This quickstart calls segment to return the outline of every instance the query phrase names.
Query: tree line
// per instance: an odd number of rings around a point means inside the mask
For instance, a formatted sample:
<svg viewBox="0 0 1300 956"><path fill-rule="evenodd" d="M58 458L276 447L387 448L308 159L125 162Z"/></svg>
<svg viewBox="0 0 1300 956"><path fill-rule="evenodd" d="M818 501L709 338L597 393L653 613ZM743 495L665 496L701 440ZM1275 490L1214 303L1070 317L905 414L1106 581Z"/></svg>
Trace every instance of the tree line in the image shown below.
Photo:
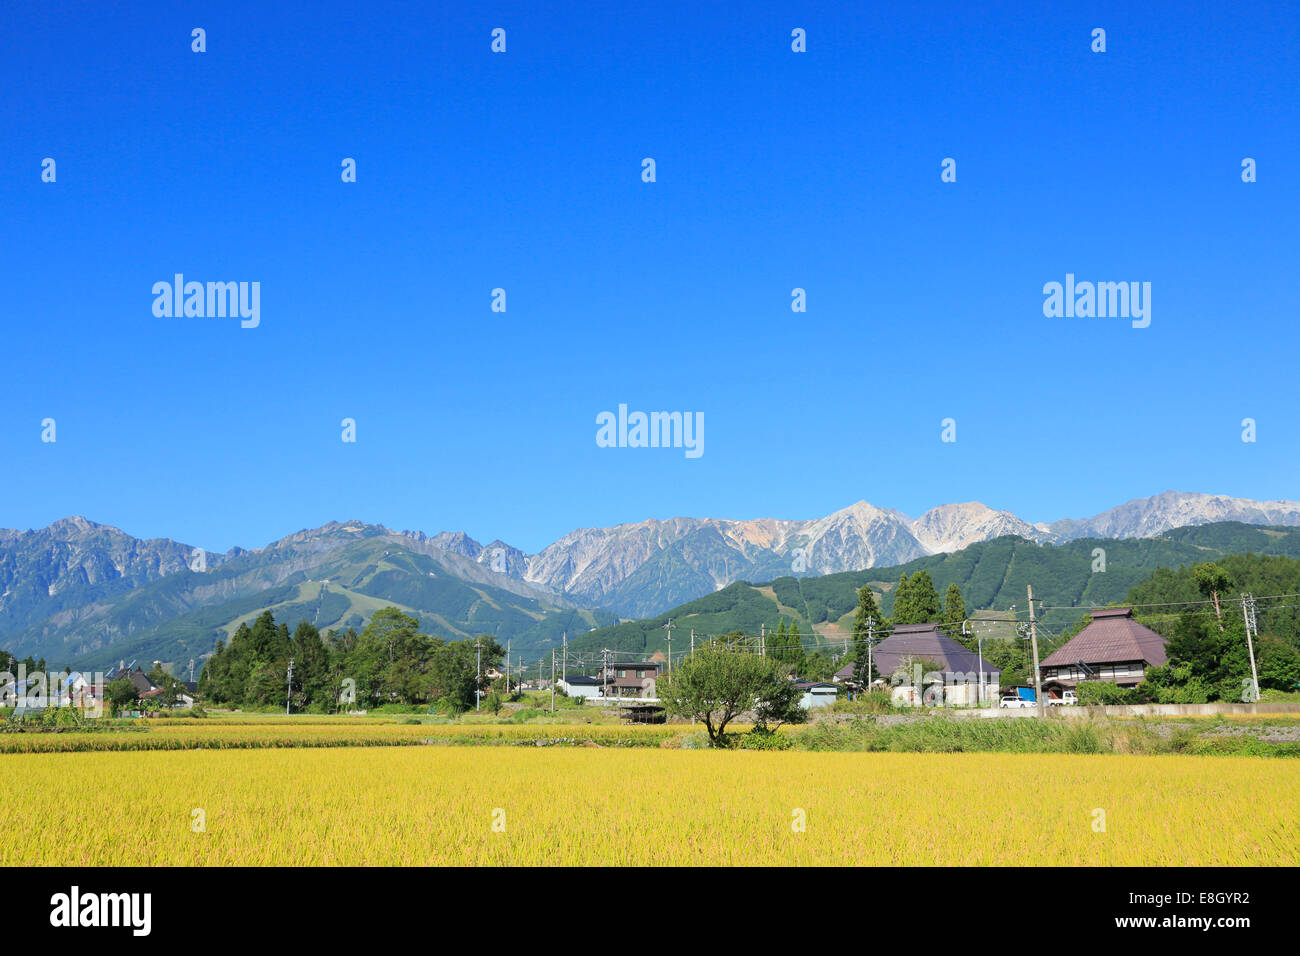
<svg viewBox="0 0 1300 956"><path fill-rule="evenodd" d="M250 624L242 623L227 643L219 640L198 681L200 694L210 703L246 707L284 706L287 698L291 710L321 713L378 707L386 704L413 705L431 704L453 714L474 708L477 697L488 688L487 672L501 665L506 650L490 636L452 641L421 633L419 620L391 606L377 611L362 630L329 631L323 637L317 628L303 619L291 634L286 623L277 623L270 611L264 612Z"/></svg>
<svg viewBox="0 0 1300 956"><path fill-rule="evenodd" d="M1166 637L1167 665L1147 668L1144 681L1126 695L1102 690L1118 702L1197 703L1216 701L1242 701L1253 696L1255 678L1251 673L1250 648L1252 643L1260 692L1300 690L1300 607L1300 584L1300 562L1287 557L1248 554L1172 569L1160 569L1130 593L1139 621ZM1254 639L1248 644L1242 602L1245 592L1256 596L1293 595L1285 600L1258 602ZM1200 605L1176 606L1200 600Z"/></svg>

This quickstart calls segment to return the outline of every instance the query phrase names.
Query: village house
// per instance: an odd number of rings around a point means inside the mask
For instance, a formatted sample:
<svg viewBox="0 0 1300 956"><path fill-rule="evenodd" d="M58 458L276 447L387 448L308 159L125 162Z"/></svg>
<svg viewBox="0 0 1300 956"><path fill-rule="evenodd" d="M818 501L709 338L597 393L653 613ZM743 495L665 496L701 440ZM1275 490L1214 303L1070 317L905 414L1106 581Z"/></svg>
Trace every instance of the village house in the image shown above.
<svg viewBox="0 0 1300 956"><path fill-rule="evenodd" d="M821 707L829 707L837 701L839 687L833 683L796 680L794 685L804 693L799 702L801 707L809 710Z"/></svg>
<svg viewBox="0 0 1300 956"><path fill-rule="evenodd" d="M606 664L598 673L597 678L604 689L604 697L652 699L656 699L656 685L661 665L659 661L650 660L638 662Z"/></svg>
<svg viewBox="0 0 1300 956"><path fill-rule="evenodd" d="M937 623L896 626L890 636L873 647L873 668L881 676L875 683L882 688L887 685L895 702L906 705L922 705L977 706L981 699L988 701L998 694L1000 671L984 661L981 666L980 656L944 634ZM850 663L835 673L835 681L852 682L855 664Z"/></svg>
<svg viewBox="0 0 1300 956"><path fill-rule="evenodd" d="M594 677L582 675L571 675L556 681L556 687L562 691L570 698L583 698L600 696L600 681Z"/></svg>
<svg viewBox="0 0 1300 956"><path fill-rule="evenodd" d="M138 697L144 697L152 692L157 691L158 687L151 681L140 667L128 668L124 663L104 677L106 684L124 679L129 680L135 689Z"/></svg>
<svg viewBox="0 0 1300 956"><path fill-rule="evenodd" d="M31 678L10 681L0 688L0 706L12 706L28 710L38 710L48 706L93 709L103 705L95 687L82 672L73 671L68 673L37 674Z"/></svg>
<svg viewBox="0 0 1300 956"><path fill-rule="evenodd" d="M193 707L196 702L196 694L190 691L182 684L177 690L175 700L171 707L176 708ZM164 692L163 688L155 686L153 690L144 693L139 696L140 701L150 701L157 700L161 703Z"/></svg>
<svg viewBox="0 0 1300 956"><path fill-rule="evenodd" d="M124 679L129 680L135 689L137 700L144 702L159 701L164 694L164 689L155 684L139 666L130 667L121 664L104 678L105 684ZM194 682L179 682L175 701L171 706L175 708L193 707L198 702L198 685Z"/></svg>
<svg viewBox="0 0 1300 956"><path fill-rule="evenodd" d="M1040 667L1044 693L1055 696L1066 690L1074 690L1080 681L1110 681L1121 687L1134 687L1144 679L1146 667L1167 664L1166 642L1163 636L1133 620L1131 607L1093 609L1090 613L1093 620L1083 630L1042 660Z"/></svg>
<svg viewBox="0 0 1300 956"><path fill-rule="evenodd" d="M96 696L96 688L83 673L74 671L62 676L59 680L59 705L89 708L102 704L102 700Z"/></svg>

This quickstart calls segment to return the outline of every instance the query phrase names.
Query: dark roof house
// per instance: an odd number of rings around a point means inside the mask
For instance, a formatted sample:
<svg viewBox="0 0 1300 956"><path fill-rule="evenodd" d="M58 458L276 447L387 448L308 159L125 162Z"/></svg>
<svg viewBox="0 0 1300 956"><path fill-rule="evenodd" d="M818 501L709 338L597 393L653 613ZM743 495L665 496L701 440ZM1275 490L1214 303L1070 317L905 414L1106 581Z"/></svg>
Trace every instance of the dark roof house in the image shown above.
<svg viewBox="0 0 1300 956"><path fill-rule="evenodd" d="M980 655L943 634L938 623L897 625L889 637L873 647L873 665L878 674L888 676L905 666L907 661L932 661L946 674L977 674L980 669ZM838 679L852 678L854 668L850 663L835 674ZM992 675L1000 672L986 660L982 663L987 680L992 680Z"/></svg>
<svg viewBox="0 0 1300 956"><path fill-rule="evenodd" d="M1081 680L1104 680L1131 686L1142 681L1146 666L1164 666L1168 661L1165 637L1133 620L1131 607L1095 609L1090 612L1093 619L1083 630L1041 661L1044 683L1055 683L1065 687L1073 687Z"/></svg>
<svg viewBox="0 0 1300 956"><path fill-rule="evenodd" d="M157 689L157 685L152 682L138 666L132 669L120 665L119 668L112 670L105 678L105 683L124 679L130 681L139 695L144 695Z"/></svg>

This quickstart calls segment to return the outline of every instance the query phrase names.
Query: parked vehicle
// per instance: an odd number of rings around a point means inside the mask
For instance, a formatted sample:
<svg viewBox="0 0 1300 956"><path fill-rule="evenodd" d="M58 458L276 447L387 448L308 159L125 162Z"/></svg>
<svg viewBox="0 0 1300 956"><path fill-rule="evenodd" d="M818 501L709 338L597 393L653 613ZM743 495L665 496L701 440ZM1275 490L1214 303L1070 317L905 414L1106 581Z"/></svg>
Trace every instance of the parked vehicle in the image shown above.
<svg viewBox="0 0 1300 956"><path fill-rule="evenodd" d="M1078 705L1078 700L1076 692L1072 691L1065 691L1061 698L1051 698L1046 702L1051 706L1061 706Z"/></svg>
<svg viewBox="0 0 1300 956"><path fill-rule="evenodd" d="M1034 701L1025 699L1018 696L1006 696L1001 698L999 706L1002 708L1026 708L1035 706Z"/></svg>

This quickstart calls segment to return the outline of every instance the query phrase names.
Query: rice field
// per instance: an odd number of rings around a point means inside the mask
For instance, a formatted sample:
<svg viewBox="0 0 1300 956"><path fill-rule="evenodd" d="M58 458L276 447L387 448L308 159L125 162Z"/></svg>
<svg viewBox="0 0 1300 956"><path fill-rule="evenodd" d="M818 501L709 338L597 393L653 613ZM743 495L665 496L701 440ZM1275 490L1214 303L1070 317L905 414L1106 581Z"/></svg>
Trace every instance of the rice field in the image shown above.
<svg viewBox="0 0 1300 956"><path fill-rule="evenodd" d="M87 722L84 728L0 733L0 754L164 750L503 745L507 746L696 747L708 744L701 727L687 724L648 725L420 720L414 718L325 716L223 715L205 719L155 719ZM820 722L805 726L783 726L775 739L745 738L746 725L730 726L732 746L829 751L954 753L959 752L1249 756L1290 759L1300 758L1300 724L1275 720L1143 719L956 720L945 716L897 716Z"/></svg>
<svg viewBox="0 0 1300 956"><path fill-rule="evenodd" d="M164 750L361 747L405 746L439 744L522 744L576 745L589 742L609 746L657 746L663 741L683 733L683 726L452 724L410 724L361 719L283 719L277 720L147 720L110 730L86 732L0 734L0 754Z"/></svg>
<svg viewBox="0 0 1300 956"><path fill-rule="evenodd" d="M0 818L21 838L0 843L0 865L694 865L1266 865L1300 864L1300 762L1231 757L1113 755L829 753L513 747L353 747L338 749L32 754L3 757L8 783L0 792ZM393 734L434 729L396 725Z"/></svg>

